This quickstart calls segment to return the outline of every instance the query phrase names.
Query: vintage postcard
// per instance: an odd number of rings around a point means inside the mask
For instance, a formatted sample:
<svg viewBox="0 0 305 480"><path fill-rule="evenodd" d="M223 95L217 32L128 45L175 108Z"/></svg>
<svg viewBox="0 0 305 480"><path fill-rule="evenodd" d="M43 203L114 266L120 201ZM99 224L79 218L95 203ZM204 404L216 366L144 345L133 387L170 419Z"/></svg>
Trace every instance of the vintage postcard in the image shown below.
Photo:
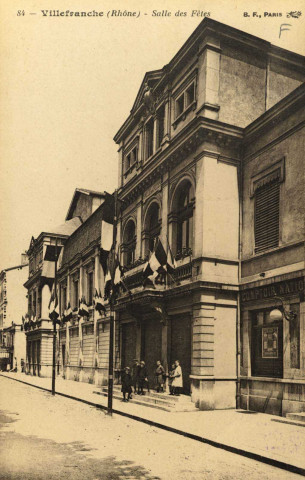
<svg viewBox="0 0 305 480"><path fill-rule="evenodd" d="M0 1L1 194L0 303L0 480L44 480L73 478L77 480L138 479L180 480L296 479L305 476L305 263L305 1L119 0L4 0Z"/></svg>

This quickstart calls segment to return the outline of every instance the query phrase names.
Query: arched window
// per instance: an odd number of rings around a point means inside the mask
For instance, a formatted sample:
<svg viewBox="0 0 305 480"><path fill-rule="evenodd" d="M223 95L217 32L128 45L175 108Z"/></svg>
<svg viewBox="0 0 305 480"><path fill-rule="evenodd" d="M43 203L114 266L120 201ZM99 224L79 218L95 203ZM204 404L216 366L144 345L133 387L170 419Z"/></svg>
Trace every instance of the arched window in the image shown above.
<svg viewBox="0 0 305 480"><path fill-rule="evenodd" d="M144 236L145 244L145 253L146 255L153 251L157 239L160 234L160 228L159 213L160 209L158 204L155 201L149 208L146 217Z"/></svg>
<svg viewBox="0 0 305 480"><path fill-rule="evenodd" d="M129 266L133 264L135 260L136 237L135 232L135 224L133 220L129 220L125 228L123 241L122 248L123 256L123 260L124 266Z"/></svg>
<svg viewBox="0 0 305 480"><path fill-rule="evenodd" d="M193 220L194 198L194 191L192 185L189 180L184 180L177 189L174 200L173 205L173 238L175 242L174 249L175 254L179 257L182 257L191 253L193 246Z"/></svg>

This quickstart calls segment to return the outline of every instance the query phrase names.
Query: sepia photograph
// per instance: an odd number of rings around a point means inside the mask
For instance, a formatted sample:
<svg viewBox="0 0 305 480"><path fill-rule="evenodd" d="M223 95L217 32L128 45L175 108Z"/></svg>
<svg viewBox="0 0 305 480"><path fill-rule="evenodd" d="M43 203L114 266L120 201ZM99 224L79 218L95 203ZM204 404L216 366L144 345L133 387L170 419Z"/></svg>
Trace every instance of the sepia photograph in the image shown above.
<svg viewBox="0 0 305 480"><path fill-rule="evenodd" d="M0 160L1 164L0 303L0 480L274 480L298 480L305 475L305 0L141 0L0 0Z"/></svg>

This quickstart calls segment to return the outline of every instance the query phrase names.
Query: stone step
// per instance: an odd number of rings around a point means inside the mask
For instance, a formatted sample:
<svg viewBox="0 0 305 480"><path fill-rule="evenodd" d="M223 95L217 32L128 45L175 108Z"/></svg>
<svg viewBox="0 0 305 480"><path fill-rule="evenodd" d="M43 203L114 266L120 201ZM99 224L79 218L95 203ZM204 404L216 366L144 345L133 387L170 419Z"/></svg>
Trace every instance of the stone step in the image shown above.
<svg viewBox="0 0 305 480"><path fill-rule="evenodd" d="M305 412L297 412L293 413L288 413L286 414L286 418L294 421L304 423L305 425Z"/></svg>
<svg viewBox="0 0 305 480"><path fill-rule="evenodd" d="M159 393L153 390L148 391L144 389L145 395L145 397L154 398L160 400L168 401L172 403L187 403L187 405L190 401L190 396L182 394L183 395L175 396L165 392L163 393ZM118 392L120 395L121 391L121 385L114 385L113 388L113 392ZM104 392L108 392L108 387L103 385L102 390ZM138 395L133 393L133 397Z"/></svg>
<svg viewBox="0 0 305 480"><path fill-rule="evenodd" d="M161 394L162 398L156 394L145 393L145 395L136 395L132 394L132 398L129 402L139 405L158 409L170 412L198 411L194 404L188 396L183 396L187 398L181 401L183 402L176 401L177 398L179 399L180 397L175 397L168 394ZM113 398L117 400L122 400L121 386L114 386L113 393ZM102 387L101 391L94 391L93 393L102 395L106 397L108 395L108 391L107 387Z"/></svg>

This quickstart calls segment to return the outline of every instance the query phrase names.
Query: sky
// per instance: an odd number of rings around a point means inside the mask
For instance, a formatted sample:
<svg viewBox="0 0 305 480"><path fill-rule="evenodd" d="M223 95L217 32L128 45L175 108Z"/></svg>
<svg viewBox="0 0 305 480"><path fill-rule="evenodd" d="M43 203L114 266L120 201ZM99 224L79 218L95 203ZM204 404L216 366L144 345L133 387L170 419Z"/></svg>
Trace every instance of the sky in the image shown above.
<svg viewBox="0 0 305 480"><path fill-rule="evenodd" d="M110 1L86 0L0 0L0 105L1 111L0 128L1 195L0 270L20 264L20 254L28 248L32 236L37 237L41 231L51 231L52 227L63 223L75 189L81 187L111 193L117 186L117 146L112 139L128 115L146 71L158 69L168 63L203 18L204 12L209 12L211 18L262 38L278 46L305 55L305 1L199 0L114 0ZM42 10L103 11L104 16L84 18L42 15ZM111 15L112 10L136 12L136 17ZM299 18L286 18L286 12L301 11ZM288 23L287 30L278 35L282 23ZM186 16L175 15L178 11L186 12ZM265 12L282 16L263 16Z"/></svg>

